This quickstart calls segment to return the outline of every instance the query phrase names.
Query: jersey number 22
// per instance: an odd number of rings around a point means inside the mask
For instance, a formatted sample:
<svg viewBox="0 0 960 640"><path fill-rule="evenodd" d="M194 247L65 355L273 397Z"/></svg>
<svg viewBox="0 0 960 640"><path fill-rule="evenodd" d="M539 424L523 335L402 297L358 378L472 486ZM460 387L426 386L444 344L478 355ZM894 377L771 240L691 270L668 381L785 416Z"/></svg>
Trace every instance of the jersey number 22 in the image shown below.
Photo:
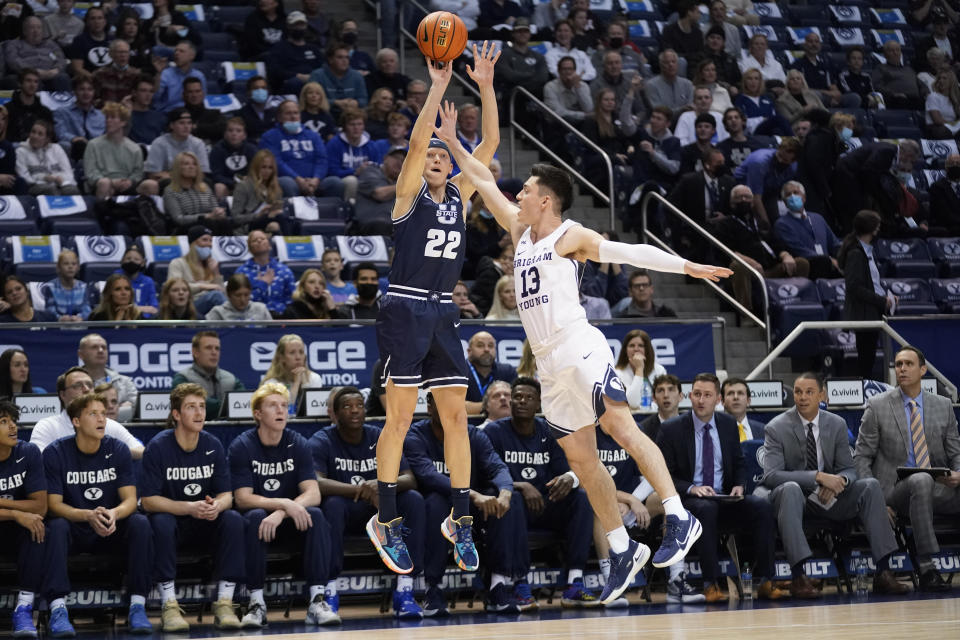
<svg viewBox="0 0 960 640"><path fill-rule="evenodd" d="M445 258L453 260L457 259L456 251L461 242L461 232L454 230L447 232L441 229L429 229L427 233L427 240L424 251L425 257L441 258Z"/></svg>

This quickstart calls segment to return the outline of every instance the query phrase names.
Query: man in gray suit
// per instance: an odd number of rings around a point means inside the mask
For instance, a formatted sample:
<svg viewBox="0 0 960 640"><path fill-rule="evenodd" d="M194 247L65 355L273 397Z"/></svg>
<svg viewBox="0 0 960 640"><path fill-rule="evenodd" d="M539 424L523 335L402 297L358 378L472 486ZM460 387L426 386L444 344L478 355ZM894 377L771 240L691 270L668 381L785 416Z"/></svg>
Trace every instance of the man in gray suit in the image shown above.
<svg viewBox="0 0 960 640"><path fill-rule="evenodd" d="M879 482L874 478L857 479L847 437L846 423L840 416L818 409L824 383L816 373L802 373L794 383L795 407L775 417L765 428L763 486L770 489L781 537L792 571L791 594L799 598L819 597L819 593L804 572L804 562L813 555L803 531L803 518L805 513L817 518L842 521L858 516L865 529L878 570L874 576L873 591L879 594L904 594L911 588L897 581L889 566L889 557L898 547L886 512L884 498ZM816 500L807 498L816 494Z"/></svg>
<svg viewBox="0 0 960 640"><path fill-rule="evenodd" d="M947 591L949 587L934 568L931 556L940 550L933 526L933 513L960 514L960 438L957 420L948 399L921 390L921 379L927 370L923 353L914 347L906 345L896 354L895 365L898 387L869 399L862 420L857 440L854 458L858 475L862 478L876 478L880 483L887 505L898 514L909 515L918 554L917 562L920 573L920 589L924 591ZM897 467L926 468L950 468L949 474L936 480L928 473L917 473L898 479Z"/></svg>

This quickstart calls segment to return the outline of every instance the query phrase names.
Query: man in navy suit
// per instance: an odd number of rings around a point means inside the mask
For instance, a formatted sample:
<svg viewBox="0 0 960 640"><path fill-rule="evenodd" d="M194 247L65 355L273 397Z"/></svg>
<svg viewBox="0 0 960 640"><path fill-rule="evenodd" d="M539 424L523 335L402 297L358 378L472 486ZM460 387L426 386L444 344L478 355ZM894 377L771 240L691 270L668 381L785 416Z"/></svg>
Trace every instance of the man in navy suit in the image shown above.
<svg viewBox="0 0 960 640"><path fill-rule="evenodd" d="M833 277L839 274L836 256L842 243L820 214L805 210L806 194L804 186L798 181L789 181L781 188L781 196L787 210L787 215L779 216L774 224L774 234L793 256L806 258L810 264L810 275L812 279L823 277Z"/></svg>
<svg viewBox="0 0 960 640"><path fill-rule="evenodd" d="M771 579L774 575L774 520L772 507L767 500L753 496L744 496L746 469L736 421L730 415L715 412L720 392L720 382L713 373L701 373L696 376L690 394L692 411L662 424L658 440L668 468L685 507L702 522L703 532L697 546L704 583L704 595L707 603L726 600L728 596L719 588L720 569L718 559L719 529L743 531L752 536L755 555L753 573L762 582L756 597L773 600L785 596L784 592L776 588ZM718 495L739 496L740 501L719 501Z"/></svg>

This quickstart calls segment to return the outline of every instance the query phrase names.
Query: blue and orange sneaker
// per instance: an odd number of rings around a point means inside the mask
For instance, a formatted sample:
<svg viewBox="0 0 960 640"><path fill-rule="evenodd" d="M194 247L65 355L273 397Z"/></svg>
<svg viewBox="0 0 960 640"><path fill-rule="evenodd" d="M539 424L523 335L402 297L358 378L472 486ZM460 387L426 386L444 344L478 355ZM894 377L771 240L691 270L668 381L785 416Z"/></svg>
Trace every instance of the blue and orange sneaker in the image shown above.
<svg viewBox="0 0 960 640"><path fill-rule="evenodd" d="M464 571L475 571L479 565L478 553L472 538L472 516L463 516L458 520L453 520L452 513L441 524L442 535L454 545L454 559L457 565Z"/></svg>
<svg viewBox="0 0 960 640"><path fill-rule="evenodd" d="M700 523L691 513L687 512L688 520L680 520L677 516L667 515L665 519L663 540L660 547L654 555L653 560L653 566L659 568L667 567L683 559L699 538L702 532L702 527Z"/></svg>
<svg viewBox="0 0 960 640"><path fill-rule="evenodd" d="M592 607L599 606L601 603L598 597L592 592L585 588L582 578L574 580L563 592L561 602L562 607Z"/></svg>
<svg viewBox="0 0 960 640"><path fill-rule="evenodd" d="M33 621L33 609L31 605L23 605L16 607L13 613L13 638L38 638L38 633Z"/></svg>
<svg viewBox="0 0 960 640"><path fill-rule="evenodd" d="M413 569L413 563L403 538L402 531L402 516L387 523L380 523L375 513L366 524L366 531L368 535L386 566L392 571L399 574L409 574Z"/></svg>
<svg viewBox="0 0 960 640"><path fill-rule="evenodd" d="M415 599L411 588L396 589L393 594L393 602L394 616L400 620L422 620L424 616L424 612Z"/></svg>
<svg viewBox="0 0 960 640"><path fill-rule="evenodd" d="M625 590L631 586L636 575L649 559L651 553L649 547L631 539L627 549L624 553L616 553L610 550L610 559L611 563L610 574L606 581L600 600L605 605L619 598Z"/></svg>
<svg viewBox="0 0 960 640"><path fill-rule="evenodd" d="M76 636L76 632L70 621L66 607L62 606L58 606L51 609L48 625L49 635L54 638L71 638Z"/></svg>

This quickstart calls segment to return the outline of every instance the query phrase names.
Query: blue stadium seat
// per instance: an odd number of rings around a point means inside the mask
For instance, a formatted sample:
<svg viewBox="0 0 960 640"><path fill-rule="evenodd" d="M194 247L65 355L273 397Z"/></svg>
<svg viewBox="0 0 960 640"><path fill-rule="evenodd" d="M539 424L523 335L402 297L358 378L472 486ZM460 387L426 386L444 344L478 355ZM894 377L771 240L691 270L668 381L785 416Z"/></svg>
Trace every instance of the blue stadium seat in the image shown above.
<svg viewBox="0 0 960 640"><path fill-rule="evenodd" d="M106 280L110 275L120 268L120 262L89 262L81 266L81 270L79 278L87 282L94 282Z"/></svg>
<svg viewBox="0 0 960 640"><path fill-rule="evenodd" d="M220 6L212 8L211 13L217 24L223 27L230 25L242 26L248 15L254 11L254 6Z"/></svg>
<svg viewBox="0 0 960 640"><path fill-rule="evenodd" d="M233 61L237 56L236 49L230 50L224 50L204 49L204 60L211 63L218 63Z"/></svg>
<svg viewBox="0 0 960 640"><path fill-rule="evenodd" d="M236 270L244 263L237 261L227 261L219 263L219 269L224 279L227 279L236 272Z"/></svg>
<svg viewBox="0 0 960 640"><path fill-rule="evenodd" d="M927 241L931 256L939 271L938 275L945 278L960 277L960 238L929 238Z"/></svg>
<svg viewBox="0 0 960 640"><path fill-rule="evenodd" d="M895 315L910 315L937 314L939 310L933 299L930 285L925 279L913 278L898 278L894 279L882 279L882 286L899 298Z"/></svg>
<svg viewBox="0 0 960 640"><path fill-rule="evenodd" d="M936 276L936 267L933 263L926 243L921 239L914 238L910 239L895 240L881 239L876 242L876 256L883 275L893 277L931 278Z"/></svg>
<svg viewBox="0 0 960 640"><path fill-rule="evenodd" d="M19 263L14 266L14 274L28 282L34 281L39 282L44 282L57 277L56 268L55 263L35 263L30 262L26 263Z"/></svg>
<svg viewBox="0 0 960 640"><path fill-rule="evenodd" d="M32 196L0 196L0 238L15 235L35 235L39 233L38 218L39 218L36 203L36 199Z"/></svg>
<svg viewBox="0 0 960 640"><path fill-rule="evenodd" d="M778 342L803 321L821 321L827 319L827 311L820 299L817 289L813 282L805 278L789 278L785 279L767 279L766 284L770 305L770 319L773 329L773 338ZM819 351L821 340L819 331L806 331L785 350L784 355L795 357L812 355Z"/></svg>
<svg viewBox="0 0 960 640"><path fill-rule="evenodd" d="M231 50L236 51L236 42L232 34L220 32L201 33L201 39L205 52L209 50Z"/></svg>
<svg viewBox="0 0 960 640"><path fill-rule="evenodd" d="M299 280L302 275L307 269L312 268L321 269L321 264L320 260L290 260L285 262L286 266L290 268L297 280Z"/></svg>
<svg viewBox="0 0 960 640"><path fill-rule="evenodd" d="M956 314L960 313L960 278L953 278L951 279L934 279L930 280L931 290L933 298L935 302L942 312L947 313Z"/></svg>
<svg viewBox="0 0 960 640"><path fill-rule="evenodd" d="M899 127L917 127L916 113L909 110L901 110L887 109L874 112L872 118L875 127L881 135L890 137L887 131L890 126Z"/></svg>
<svg viewBox="0 0 960 640"><path fill-rule="evenodd" d="M169 267L169 262L152 262L148 267L146 273L151 276L158 285L158 295L160 286L166 281Z"/></svg>
<svg viewBox="0 0 960 640"><path fill-rule="evenodd" d="M289 199L285 203L285 214L299 223L301 235L338 235L343 234L347 224L348 211L342 199L333 197L320 197L315 198L317 217L316 221L296 217L293 205Z"/></svg>
<svg viewBox="0 0 960 640"><path fill-rule="evenodd" d="M817 288L822 303L827 310L829 320L838 320L842 319L843 310L845 299L845 281L843 278L831 279L822 278L817 280Z"/></svg>
<svg viewBox="0 0 960 640"><path fill-rule="evenodd" d="M763 469L759 461L757 453L764 443L763 439L756 439L752 440L747 440L741 443L741 447L744 459L746 472L746 478L745 495L752 495L753 491L757 486L759 481L763 475Z"/></svg>
<svg viewBox="0 0 960 640"><path fill-rule="evenodd" d="M824 358L824 365L838 375L851 375L856 369L858 358L856 347L856 340L854 332L841 329L830 329L823 332L824 345L821 350L821 354ZM877 362L882 361L882 351L878 349Z"/></svg>

